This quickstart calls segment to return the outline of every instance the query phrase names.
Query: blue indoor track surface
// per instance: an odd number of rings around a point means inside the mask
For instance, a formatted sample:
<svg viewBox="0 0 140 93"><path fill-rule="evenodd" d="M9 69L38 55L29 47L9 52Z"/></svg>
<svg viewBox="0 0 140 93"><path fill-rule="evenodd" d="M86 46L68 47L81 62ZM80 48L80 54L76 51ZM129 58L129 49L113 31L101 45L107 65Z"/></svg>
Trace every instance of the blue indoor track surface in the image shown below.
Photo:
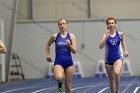
<svg viewBox="0 0 140 93"><path fill-rule="evenodd" d="M57 84L54 79L47 79L43 78L45 79L39 79L27 81L14 84L12 84L4 85L0 86L0 93L61 93L58 91L57 88ZM72 93L111 93L109 87L108 82L108 78L101 78L90 77L86 78L81 78L73 79L72 88ZM120 88L120 93L140 93L140 76L136 77L121 77ZM64 89L64 81L63 83L63 91L64 91L65 87ZM62 93L66 93L64 92L60 92Z"/></svg>

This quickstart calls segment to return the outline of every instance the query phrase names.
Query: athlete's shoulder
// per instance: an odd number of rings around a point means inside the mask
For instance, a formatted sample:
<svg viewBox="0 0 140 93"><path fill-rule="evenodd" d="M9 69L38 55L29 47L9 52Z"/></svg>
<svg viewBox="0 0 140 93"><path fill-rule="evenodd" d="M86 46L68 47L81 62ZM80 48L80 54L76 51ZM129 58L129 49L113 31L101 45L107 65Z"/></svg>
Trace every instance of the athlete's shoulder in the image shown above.
<svg viewBox="0 0 140 93"><path fill-rule="evenodd" d="M124 32L120 31L119 31L118 32L121 38L122 36L123 38Z"/></svg>
<svg viewBox="0 0 140 93"><path fill-rule="evenodd" d="M50 38L52 38L52 40L55 40L57 36L58 33L53 33L55 34L52 34Z"/></svg>
<svg viewBox="0 0 140 93"><path fill-rule="evenodd" d="M58 33L55 33L51 35L54 37L56 37Z"/></svg>
<svg viewBox="0 0 140 93"><path fill-rule="evenodd" d="M74 34L72 33L68 33L71 35L69 36L74 36Z"/></svg>
<svg viewBox="0 0 140 93"><path fill-rule="evenodd" d="M68 33L70 34L70 38L75 38L75 35L72 33Z"/></svg>

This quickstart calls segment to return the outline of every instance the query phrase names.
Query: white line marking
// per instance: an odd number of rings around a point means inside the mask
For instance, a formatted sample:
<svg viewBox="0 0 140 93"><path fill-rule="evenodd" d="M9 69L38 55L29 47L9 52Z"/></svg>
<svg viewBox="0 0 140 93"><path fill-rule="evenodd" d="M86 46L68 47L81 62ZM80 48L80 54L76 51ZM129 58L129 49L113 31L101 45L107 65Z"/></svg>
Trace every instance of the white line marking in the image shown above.
<svg viewBox="0 0 140 93"><path fill-rule="evenodd" d="M25 87L23 88L13 89L2 92L0 93L10 93L15 91L19 91L25 89L29 89L36 88L40 88L38 87ZM51 89L56 87L48 87L50 88L45 88L47 89Z"/></svg>
<svg viewBox="0 0 140 93"><path fill-rule="evenodd" d="M47 90L48 89L57 88L55 87L48 87L50 88L45 88L37 90L38 91L30 92L32 93L36 93Z"/></svg>
<svg viewBox="0 0 140 93"><path fill-rule="evenodd" d="M88 87L96 87L94 86L83 86L81 87L77 87L72 89L72 91L79 89L85 88Z"/></svg>
<svg viewBox="0 0 140 93"><path fill-rule="evenodd" d="M97 93L101 93L109 88L110 87L106 87L104 88Z"/></svg>
<svg viewBox="0 0 140 93"><path fill-rule="evenodd" d="M132 84L137 78L136 78L132 80L128 85L122 92L123 93L125 93Z"/></svg>
<svg viewBox="0 0 140 93"><path fill-rule="evenodd" d="M16 91L18 91L26 89L39 88L41 89L31 92L32 93L38 93L42 91L44 91L48 89L57 88L55 87L48 87L48 88L36 86L37 87L27 87L15 89L8 90L4 92L0 92L3 93L10 93ZM87 90L89 90L92 88L97 87L103 86L105 85L97 84L99 85L94 85L82 86L73 88L72 91L84 88L90 88L90 89ZM129 88L130 87L134 84L133 83L136 79L137 78L133 79L123 91L122 93L125 93L127 89L128 91ZM104 88L97 93L102 93L110 87L106 87ZM136 87L133 93L136 93L140 88L140 86ZM127 86L125 85L119 85L122 86ZM63 93L65 93L64 91ZM83 90L83 92L84 92L84 91Z"/></svg>
<svg viewBox="0 0 140 93"><path fill-rule="evenodd" d="M101 84L97 85L91 85L93 86L89 85L90 86L84 86L73 88L72 91L79 89L85 88L88 87L86 88L90 87L93 88L94 87L103 86L105 85L99 85ZM49 88L43 88L36 91L30 93L38 93L42 91L44 91ZM63 93L65 93L64 91Z"/></svg>
<svg viewBox="0 0 140 93"><path fill-rule="evenodd" d="M138 87L136 87L133 93L136 93L137 91L140 87L140 86Z"/></svg>
<svg viewBox="0 0 140 93"><path fill-rule="evenodd" d="M87 88L80 93L89 93L87 92L95 87L89 87L91 88Z"/></svg>

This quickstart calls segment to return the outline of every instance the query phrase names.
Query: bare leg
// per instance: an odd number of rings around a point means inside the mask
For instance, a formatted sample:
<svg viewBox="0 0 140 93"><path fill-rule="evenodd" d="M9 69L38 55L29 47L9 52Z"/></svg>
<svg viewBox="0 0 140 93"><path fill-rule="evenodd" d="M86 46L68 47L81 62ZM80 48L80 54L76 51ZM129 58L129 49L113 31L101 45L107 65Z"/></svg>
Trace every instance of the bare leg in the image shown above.
<svg viewBox="0 0 140 93"><path fill-rule="evenodd" d="M112 65L105 64L105 67L108 75L110 88L111 89L111 93L115 93L115 83L114 74L114 70Z"/></svg>
<svg viewBox="0 0 140 93"><path fill-rule="evenodd" d="M74 72L74 66L71 66L65 69L65 81L66 93L71 93L71 88L72 80Z"/></svg>
<svg viewBox="0 0 140 93"><path fill-rule="evenodd" d="M114 70L115 82L115 87L116 85L115 90L116 90L115 93L119 93L119 90L120 86L119 88L120 84L120 76L122 65L122 60L120 59L116 61L113 66Z"/></svg>
<svg viewBox="0 0 140 93"><path fill-rule="evenodd" d="M63 67L59 65L55 65L54 68L54 74L55 80L59 83L63 82L62 81L63 71L64 73Z"/></svg>

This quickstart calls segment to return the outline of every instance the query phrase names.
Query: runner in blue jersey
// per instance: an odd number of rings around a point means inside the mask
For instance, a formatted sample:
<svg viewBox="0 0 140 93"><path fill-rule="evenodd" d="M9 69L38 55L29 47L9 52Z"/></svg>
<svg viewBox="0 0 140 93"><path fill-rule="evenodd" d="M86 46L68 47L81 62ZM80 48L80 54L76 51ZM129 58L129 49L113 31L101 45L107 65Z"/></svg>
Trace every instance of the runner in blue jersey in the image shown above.
<svg viewBox="0 0 140 93"><path fill-rule="evenodd" d="M65 75L65 83L66 93L71 93L71 86L73 75L75 70L73 65L73 61L71 53L71 51L74 55L76 52L76 39L74 34L68 33L67 28L68 30L68 24L67 20L63 19L61 19L58 21L58 25L60 32L57 33L52 35L48 41L46 48L47 60L48 62L52 62L52 60L50 56L50 45L55 42L55 51L56 57L55 55L54 70L54 75L55 79L58 83L58 87L59 91L63 92L62 91L62 81L63 71Z"/></svg>
<svg viewBox="0 0 140 93"><path fill-rule="evenodd" d="M110 17L106 20L107 30L103 36L103 37L99 45L100 50L101 49L105 46L105 67L108 75L109 81L111 92L112 93L119 93L120 77L121 70L123 62L122 63L123 59L123 54L126 58L128 55L128 51L127 53L126 45L124 41L123 34L124 36L124 33L116 30L116 25L117 23L115 18L114 17ZM123 52L122 50L123 47Z"/></svg>

